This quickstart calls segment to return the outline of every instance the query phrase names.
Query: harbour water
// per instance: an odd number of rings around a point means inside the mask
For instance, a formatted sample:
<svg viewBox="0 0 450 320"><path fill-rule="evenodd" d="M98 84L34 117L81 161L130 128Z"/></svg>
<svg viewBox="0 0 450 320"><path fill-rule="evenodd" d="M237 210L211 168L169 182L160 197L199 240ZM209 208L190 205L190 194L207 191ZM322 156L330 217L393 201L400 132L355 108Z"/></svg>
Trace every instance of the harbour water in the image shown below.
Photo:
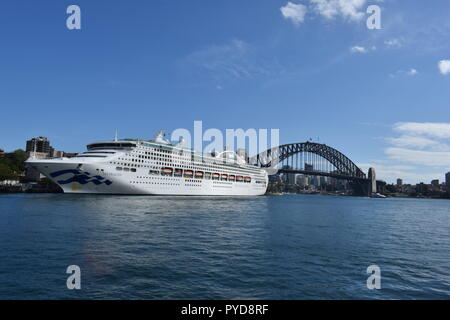
<svg viewBox="0 0 450 320"><path fill-rule="evenodd" d="M0 299L311 299L450 299L450 201L417 199L377 199L307 195L292 195L239 198L104 196L51 194L9 194L0 196ZM66 269L70 264L81 267L81 290L68 290ZM378 265L381 269L381 290L369 290L366 285L369 265Z"/></svg>

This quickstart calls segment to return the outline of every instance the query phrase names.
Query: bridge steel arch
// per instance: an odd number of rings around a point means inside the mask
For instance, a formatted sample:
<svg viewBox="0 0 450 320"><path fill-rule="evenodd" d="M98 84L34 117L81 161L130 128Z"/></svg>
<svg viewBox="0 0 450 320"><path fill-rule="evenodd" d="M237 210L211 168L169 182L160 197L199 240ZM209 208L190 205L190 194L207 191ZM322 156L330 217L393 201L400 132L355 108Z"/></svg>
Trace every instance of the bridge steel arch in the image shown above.
<svg viewBox="0 0 450 320"><path fill-rule="evenodd" d="M349 178L360 179L367 179L366 174L350 160L347 156L335 149L324 144L309 142L305 142L301 143L293 143L284 145L270 149L256 156L255 162L263 167L268 168L278 164L284 160L295 155L296 154L306 152L318 155L332 164L338 172L338 174Z"/></svg>

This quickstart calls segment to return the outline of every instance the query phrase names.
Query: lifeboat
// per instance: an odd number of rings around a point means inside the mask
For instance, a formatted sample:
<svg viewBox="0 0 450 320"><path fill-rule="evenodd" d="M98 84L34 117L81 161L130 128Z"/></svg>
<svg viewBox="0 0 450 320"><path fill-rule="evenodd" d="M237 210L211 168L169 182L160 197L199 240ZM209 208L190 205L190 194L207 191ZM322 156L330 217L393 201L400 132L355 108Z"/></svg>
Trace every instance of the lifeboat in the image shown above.
<svg viewBox="0 0 450 320"><path fill-rule="evenodd" d="M162 168L162 172L167 174L171 174L173 171L173 169L171 168Z"/></svg>
<svg viewBox="0 0 450 320"><path fill-rule="evenodd" d="M247 182L251 182L251 177L244 177L244 181Z"/></svg>
<svg viewBox="0 0 450 320"><path fill-rule="evenodd" d="M222 174L221 176L221 180L227 181L226 180L228 179L228 175L226 174Z"/></svg>
<svg viewBox="0 0 450 320"><path fill-rule="evenodd" d="M229 176L228 180L231 181L235 181L235 175L229 175Z"/></svg>
<svg viewBox="0 0 450 320"><path fill-rule="evenodd" d="M243 177L241 176L236 176L236 181L238 182L242 182L243 181Z"/></svg>
<svg viewBox="0 0 450 320"><path fill-rule="evenodd" d="M204 174L204 172L200 171L196 171L195 173L195 177L198 178L203 178Z"/></svg>
<svg viewBox="0 0 450 320"><path fill-rule="evenodd" d="M220 176L218 173L213 173L212 176L213 180L218 180Z"/></svg>
<svg viewBox="0 0 450 320"><path fill-rule="evenodd" d="M187 177L192 177L193 175L193 171L191 170L185 170L184 172L184 176Z"/></svg>

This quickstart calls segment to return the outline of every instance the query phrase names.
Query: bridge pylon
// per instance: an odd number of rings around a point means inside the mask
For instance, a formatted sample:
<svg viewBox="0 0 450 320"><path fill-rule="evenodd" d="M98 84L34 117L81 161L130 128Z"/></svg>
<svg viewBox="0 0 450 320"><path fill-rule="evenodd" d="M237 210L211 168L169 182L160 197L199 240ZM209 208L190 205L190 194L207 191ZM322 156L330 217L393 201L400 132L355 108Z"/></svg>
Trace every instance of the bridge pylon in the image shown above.
<svg viewBox="0 0 450 320"><path fill-rule="evenodd" d="M368 196L370 196L373 194L377 192L377 185L375 168L369 168L368 175L369 182L368 183Z"/></svg>

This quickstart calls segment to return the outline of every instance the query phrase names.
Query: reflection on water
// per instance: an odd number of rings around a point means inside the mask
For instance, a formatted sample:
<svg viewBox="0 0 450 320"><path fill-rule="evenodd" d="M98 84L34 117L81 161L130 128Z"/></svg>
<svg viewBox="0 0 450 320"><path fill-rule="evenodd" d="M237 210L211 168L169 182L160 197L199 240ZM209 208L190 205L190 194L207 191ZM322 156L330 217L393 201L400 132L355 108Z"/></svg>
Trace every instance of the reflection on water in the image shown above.
<svg viewBox="0 0 450 320"><path fill-rule="evenodd" d="M437 200L393 199L377 199L292 195L276 197L162 197L67 195L0 195L0 272L1 298L135 298L158 299L215 298L219 299L250 298L292 299L389 298L446 298L450 297L449 258L450 202ZM82 272L82 290L67 291L65 268L72 264L80 265ZM373 264L380 265L382 272L382 291L371 291L366 288L366 268Z"/></svg>

